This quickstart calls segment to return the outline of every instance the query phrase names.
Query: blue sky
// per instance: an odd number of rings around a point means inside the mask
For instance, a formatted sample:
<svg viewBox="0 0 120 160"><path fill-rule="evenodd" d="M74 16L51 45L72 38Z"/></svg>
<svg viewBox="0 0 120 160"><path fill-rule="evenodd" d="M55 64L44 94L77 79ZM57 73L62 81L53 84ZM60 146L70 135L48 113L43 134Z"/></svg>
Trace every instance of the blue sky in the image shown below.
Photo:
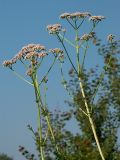
<svg viewBox="0 0 120 160"><path fill-rule="evenodd" d="M86 11L90 12L95 15L102 15L106 17L106 20L99 25L97 29L100 38L105 39L107 34L112 33L120 37L120 23L119 19L120 13L120 0L110 0L112 1L104 0L97 1L95 0L0 0L0 64L2 64L2 60L8 59L12 57L25 45L31 43L39 43L44 45L49 48L59 47L59 43L56 42L55 38L49 35L46 30L46 25L56 23L60 23L65 24L59 19L59 15L64 12L74 12L79 11L83 12ZM15 160L24 160L24 158L19 154L18 149L18 145L25 145L28 149L32 150L33 146L33 141L31 136L27 129L27 124L32 124L36 129L36 113L35 102L33 97L34 95L32 87L26 84L22 81L13 75L9 70L4 68L0 65L0 127L0 152L4 152L14 157ZM60 79L58 67L56 66L51 73L48 88L48 103L50 107L58 108L65 107L63 102L67 97L60 83ZM90 61L96 61L96 55L95 59L91 56L89 56ZM44 67L42 71L44 73Z"/></svg>

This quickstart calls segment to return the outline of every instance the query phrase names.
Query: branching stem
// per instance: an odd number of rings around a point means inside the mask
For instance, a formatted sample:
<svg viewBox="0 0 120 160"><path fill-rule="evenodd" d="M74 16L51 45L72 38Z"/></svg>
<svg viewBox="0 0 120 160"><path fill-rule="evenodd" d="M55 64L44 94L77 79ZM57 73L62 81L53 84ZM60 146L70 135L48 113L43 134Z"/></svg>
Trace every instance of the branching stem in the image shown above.
<svg viewBox="0 0 120 160"><path fill-rule="evenodd" d="M21 79L25 82L28 83L28 84L33 86L33 84L27 80L22 76L14 70L12 69L11 69L15 75Z"/></svg>
<svg viewBox="0 0 120 160"><path fill-rule="evenodd" d="M41 115L42 110L45 114L46 110L46 108L43 104L41 99L40 90L38 82L37 76L33 76L32 78L34 86L35 91L36 101L38 108L38 124L39 128L40 144L44 143L43 142L42 137L42 128L41 119L42 113ZM51 138L56 148L57 153L60 155L62 155L60 152L56 143L56 141L53 130L51 124L50 120L49 113L46 113L45 117L48 127L49 130L51 134ZM42 160L44 160L44 152L43 148L44 149L42 145L40 145L40 149Z"/></svg>
<svg viewBox="0 0 120 160"><path fill-rule="evenodd" d="M97 136L95 126L92 118L91 115L89 108L89 106L87 102L86 97L83 86L82 79L80 78L80 74L78 77L79 81L79 84L83 98L86 109L86 110L90 124L92 129L95 140L98 148L98 150L102 159L103 160L105 160L103 153L101 149L101 147ZM78 60L79 56L78 58L79 52L79 50L77 46L78 46L78 37L77 39L78 35L78 31L76 29L76 49L77 61L78 69L78 73L80 73L80 69L79 58Z"/></svg>

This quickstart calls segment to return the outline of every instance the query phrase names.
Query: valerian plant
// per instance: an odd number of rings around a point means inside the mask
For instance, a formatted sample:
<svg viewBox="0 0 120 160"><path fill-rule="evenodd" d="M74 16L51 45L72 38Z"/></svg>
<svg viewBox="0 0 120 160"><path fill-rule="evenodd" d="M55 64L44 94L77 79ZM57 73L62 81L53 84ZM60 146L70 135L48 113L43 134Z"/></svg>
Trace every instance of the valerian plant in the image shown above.
<svg viewBox="0 0 120 160"><path fill-rule="evenodd" d="M103 16L94 16L87 12L76 12L74 13L64 13L60 15L60 18L66 20L75 32L75 38L74 42L66 38L67 30L63 28L61 24L48 25L47 28L50 34L56 36L58 40L63 48L63 50L56 48L51 49L47 52L44 46L37 44L30 44L22 48L19 53L10 60L4 61L3 64L4 66L9 68L12 71L20 78L32 86L33 86L35 94L36 99L36 103L38 110L38 128L35 132L32 127L28 124L28 129L32 132L38 152L38 157L42 160L49 159L48 155L53 156L53 159L63 160L74 159L75 157L68 158L65 151L64 153L61 148L64 144L64 139L61 138L63 141L58 142L59 136L62 136L62 134L56 135L55 128L53 128L51 120L51 115L47 106L46 99L46 87L44 88L45 96L42 100L41 87L43 84L45 87L47 82L49 73L55 64L56 60L60 63L60 70L62 78L62 83L64 87L74 102L76 97L70 92L68 88L67 83L64 72L63 63L66 60L63 58L68 58L72 68L70 72L71 76L74 72L77 78L78 86L80 93L80 97L84 107L79 107L78 109L85 117L89 121L89 125L91 129L89 133L93 135L95 142L93 145L96 145L100 156L102 160L105 160L105 156L103 150L105 149L101 147L100 143L99 136L96 131L96 125L94 119L94 105L97 93L101 85L104 78L105 72L109 70L109 67L113 59L111 53L107 58L107 60L103 70L100 75L97 82L91 95L89 97L89 93L86 92L85 75L85 64L86 56L91 40L95 45L97 42L97 37L95 31L95 29L100 21L106 18ZM53 62L46 73L40 81L38 79L38 70L44 62L43 60L48 56L49 52L53 53L54 57ZM15 71L14 66L18 61L22 62L21 63L27 70L26 74L30 77L31 81L29 81L24 78ZM92 25L88 33L82 35L78 34L81 27L88 19ZM36 160L35 155L30 153L22 146L20 146L19 150L25 157L27 159ZM67 43L74 48L76 63L75 63L67 48L65 43ZM113 44L114 39L114 35L109 35L108 38L109 43ZM64 124L58 122L59 123L55 125L60 129L66 124L62 123ZM69 120L71 113L66 115ZM70 133L67 132L68 137L70 137ZM51 146L51 148L46 146ZM83 123L84 126L84 120Z"/></svg>
<svg viewBox="0 0 120 160"><path fill-rule="evenodd" d="M120 65L119 61L120 45L120 40L115 40L111 43L110 41L105 45L100 44L98 51L98 54L101 55L104 61L103 66L105 67L109 59L109 55L111 55L111 62L105 72L104 78L101 83L101 85L98 92L97 91L97 96L92 107L92 112L91 112L95 125L97 134L99 138L100 145L102 146L104 155L106 160L120 160L120 144L118 139L119 135L118 135L120 124L120 89L119 91L120 85ZM67 86L67 90L73 94L73 101L66 102L69 104L71 110L65 113L61 113L61 116L64 117L63 122L68 124L72 117L74 117L78 125L78 129L76 134L74 134L70 131L64 130L64 132L61 131L62 136L61 136L59 141L64 140L64 150L63 152L67 155L68 159L75 160L81 159L86 160L92 159L93 160L99 160L101 159L98 152L97 147L95 144L94 136L91 132L91 128L87 117L81 112L79 108L85 109L84 101L81 92L79 89L79 81L76 74L73 72L73 68L69 72L70 77L70 81L68 81ZM90 104L93 95L100 80L100 73L101 67L97 65L95 67L85 70L84 71L83 79L85 92L87 96L87 100ZM110 35L108 38L112 36Z"/></svg>
<svg viewBox="0 0 120 160"><path fill-rule="evenodd" d="M56 151L59 157L61 154L58 148L55 138L53 129L51 125L50 117L49 113L50 114L47 107L46 98L46 93L45 93L44 102L42 99L41 93L41 89L40 89L42 85L46 86L48 75L55 63L56 59L61 60L61 59L63 55L63 51L60 49L59 48L51 49L47 52L45 48L45 46L38 44L29 44L21 49L18 53L18 54L14 56L11 60L4 61L3 64L4 66L9 68L12 71L20 78L32 86L33 86L35 94L37 108L38 110L38 131L37 129L36 133L30 125L28 125L28 128L32 133L34 137L36 145L37 151L38 149L39 154L38 154L40 159L44 160L45 158L44 150L48 134L49 135L51 136L51 142L54 144L55 148L55 153ZM54 57L52 64L50 66L46 72L46 73L40 81L38 79L37 71L41 66L43 62L43 61L48 54L49 52L53 53ZM14 68L17 61L20 61L27 71L26 74L30 77L31 81L31 82L27 80L18 73ZM34 154L30 154L23 146L20 146L19 149L20 152L24 155L26 159L32 159L34 160L35 158ZM43 135L42 116L46 120L47 126L46 134L44 138ZM44 87L44 92L47 92L46 91L46 87Z"/></svg>
<svg viewBox="0 0 120 160"><path fill-rule="evenodd" d="M87 51L89 47L89 41L92 40L96 39L95 33L94 30L99 22L106 18L103 16L90 16L92 15L88 12L83 13L79 12L74 12L76 13L64 13L60 15L60 18L67 20L67 21L74 30L75 32L75 42L74 44L71 41L67 40L68 43L70 44L72 43L72 45L75 49L76 59L76 64L74 64L72 59L65 45L64 40L65 42L66 40L64 37L66 36L61 34L62 28L63 27L59 24L52 25L48 25L47 28L50 34L56 35L56 36L61 44L72 67L75 72L76 73L79 80L79 87L81 91L85 107L84 109L80 108L81 111L88 117L91 127L96 143L102 160L105 160L99 141L96 131L95 126L91 113L91 109L93 104L89 104L87 100L84 88L83 80L82 73L83 75L84 63L86 56ZM79 30L82 25L86 19L89 17L89 20L92 21L93 24L91 30L88 32L90 33L84 34L84 35L80 37L79 34ZM80 49L83 48L83 59L81 64L80 62ZM100 82L96 88L95 92L93 95L93 100L94 100L96 93L99 87ZM64 77L63 74L62 66L61 64L61 69L62 77ZM101 82L103 77L101 74L100 81ZM106 67L107 69L107 66Z"/></svg>

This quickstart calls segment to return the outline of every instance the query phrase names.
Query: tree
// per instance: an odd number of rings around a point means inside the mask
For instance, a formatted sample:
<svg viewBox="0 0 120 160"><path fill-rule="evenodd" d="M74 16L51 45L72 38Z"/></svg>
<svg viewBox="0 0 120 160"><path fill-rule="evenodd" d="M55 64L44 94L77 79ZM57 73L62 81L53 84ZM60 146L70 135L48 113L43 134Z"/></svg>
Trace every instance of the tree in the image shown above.
<svg viewBox="0 0 120 160"><path fill-rule="evenodd" d="M14 160L6 154L2 153L1 155L0 153L0 160Z"/></svg>
<svg viewBox="0 0 120 160"><path fill-rule="evenodd" d="M91 104L91 114L94 120L95 125L98 137L106 160L120 160L120 149L119 151L120 144L118 144L118 137L117 132L120 126L120 82L120 66L119 61L120 45L120 41L114 41L105 45L100 45L98 50L100 55L104 58L104 68L103 72L99 75L99 67L97 66L94 68L87 70L84 69L84 71L82 74L82 78L84 85L85 92L87 96L87 101L90 106ZM81 95L81 90L78 89L78 80L73 70L70 70L69 74L71 78L70 82L66 85L68 90L75 96L73 102L67 102L71 108L70 111L62 113L60 112L56 112L51 115L52 122L56 137L56 142L61 150L62 153L67 160L99 160L101 159L99 155L91 129L89 123L88 118L81 112L80 107L83 111L85 108L83 99ZM65 128L66 123L73 118L73 115L76 120L79 127L79 131L76 135L72 133ZM46 150L47 158L49 160L57 159L58 157L55 152L52 148L52 145L48 139L46 146Z"/></svg>

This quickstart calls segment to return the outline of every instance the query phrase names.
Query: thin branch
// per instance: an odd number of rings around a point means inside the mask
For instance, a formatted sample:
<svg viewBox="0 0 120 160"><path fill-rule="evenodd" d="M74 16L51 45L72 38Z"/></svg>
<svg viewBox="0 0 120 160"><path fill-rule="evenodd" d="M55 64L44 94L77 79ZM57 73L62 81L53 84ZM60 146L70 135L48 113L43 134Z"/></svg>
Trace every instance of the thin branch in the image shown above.
<svg viewBox="0 0 120 160"><path fill-rule="evenodd" d="M34 86L33 85L33 84L27 80L22 76L14 70L12 69L11 69L15 75L30 85Z"/></svg>
<svg viewBox="0 0 120 160"><path fill-rule="evenodd" d="M72 28L76 29L74 25L70 22L68 18L66 18L67 22L72 26Z"/></svg>
<svg viewBox="0 0 120 160"><path fill-rule="evenodd" d="M92 102L93 103L96 95L102 82L103 81L106 70L107 70L112 58L112 57L111 55L107 64L104 69L100 75L100 77L98 81L98 84L95 90L93 95Z"/></svg>
<svg viewBox="0 0 120 160"><path fill-rule="evenodd" d="M59 35L62 39L63 37L63 41L64 40L69 44L75 48L75 46L71 41L64 37L59 33Z"/></svg>
<svg viewBox="0 0 120 160"><path fill-rule="evenodd" d="M85 61L87 50L88 48L88 44L87 43L85 50L84 51L84 55L81 68L81 71L83 71L83 69Z"/></svg>
<svg viewBox="0 0 120 160"><path fill-rule="evenodd" d="M25 67L27 70L29 68L22 60L21 58L20 61Z"/></svg>
<svg viewBox="0 0 120 160"><path fill-rule="evenodd" d="M38 65L37 66L36 70L40 67L42 63L44 58L42 56L42 58Z"/></svg>
<svg viewBox="0 0 120 160"><path fill-rule="evenodd" d="M63 84L64 87L67 92L71 98L73 102L73 97L67 88L67 86ZM63 72L62 67L62 63L61 65L60 69L61 67L61 73L63 83L65 81ZM88 114L81 108L79 108L81 112L82 110L82 113L86 115L88 118Z"/></svg>
<svg viewBox="0 0 120 160"><path fill-rule="evenodd" d="M65 51L70 62L77 75L78 75L78 73L71 59L65 46L63 42L57 33L57 36L63 47Z"/></svg>
<svg viewBox="0 0 120 160"><path fill-rule="evenodd" d="M85 17L79 25L78 25L77 29L79 29L83 23L85 19Z"/></svg>
<svg viewBox="0 0 120 160"><path fill-rule="evenodd" d="M41 85L44 80L48 75L50 71L54 65L56 60L56 57L55 57L53 62L45 75L42 79L40 83L39 82L39 87Z"/></svg>

